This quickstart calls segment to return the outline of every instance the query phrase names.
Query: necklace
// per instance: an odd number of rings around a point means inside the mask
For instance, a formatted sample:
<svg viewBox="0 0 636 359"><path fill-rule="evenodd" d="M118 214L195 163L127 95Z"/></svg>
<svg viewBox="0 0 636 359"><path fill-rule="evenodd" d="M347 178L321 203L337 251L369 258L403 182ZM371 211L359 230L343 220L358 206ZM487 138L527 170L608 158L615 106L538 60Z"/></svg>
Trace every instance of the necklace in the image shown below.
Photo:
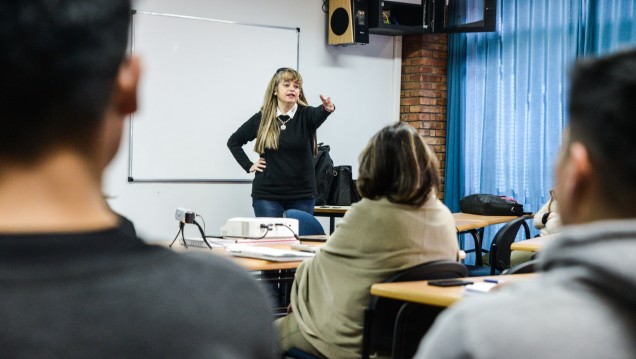
<svg viewBox="0 0 636 359"><path fill-rule="evenodd" d="M292 118L286 115L281 115L283 116L279 116L276 118L280 121L281 125L281 130L285 130L286 128L286 123L290 121L291 119ZM282 117L286 117L287 119L284 121L280 118Z"/></svg>

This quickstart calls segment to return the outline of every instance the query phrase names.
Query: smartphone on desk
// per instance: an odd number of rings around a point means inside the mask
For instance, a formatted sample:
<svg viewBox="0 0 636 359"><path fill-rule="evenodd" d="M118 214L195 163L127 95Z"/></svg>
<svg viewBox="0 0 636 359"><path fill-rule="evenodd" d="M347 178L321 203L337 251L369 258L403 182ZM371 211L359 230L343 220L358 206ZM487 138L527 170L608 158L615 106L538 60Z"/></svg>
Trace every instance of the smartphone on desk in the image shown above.
<svg viewBox="0 0 636 359"><path fill-rule="evenodd" d="M432 280L428 281L428 284L432 286L448 287L455 286L461 286L473 284L473 282L472 281L456 279L444 279L440 280Z"/></svg>

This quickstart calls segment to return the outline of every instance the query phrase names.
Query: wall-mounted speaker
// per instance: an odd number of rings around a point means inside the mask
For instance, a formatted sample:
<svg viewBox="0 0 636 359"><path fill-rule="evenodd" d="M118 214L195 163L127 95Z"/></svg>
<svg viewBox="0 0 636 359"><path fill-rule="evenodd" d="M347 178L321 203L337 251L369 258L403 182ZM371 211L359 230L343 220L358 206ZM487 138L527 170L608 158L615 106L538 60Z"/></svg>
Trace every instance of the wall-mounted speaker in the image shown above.
<svg viewBox="0 0 636 359"><path fill-rule="evenodd" d="M329 0L328 33L328 45L369 44L368 19L368 9L367 0Z"/></svg>

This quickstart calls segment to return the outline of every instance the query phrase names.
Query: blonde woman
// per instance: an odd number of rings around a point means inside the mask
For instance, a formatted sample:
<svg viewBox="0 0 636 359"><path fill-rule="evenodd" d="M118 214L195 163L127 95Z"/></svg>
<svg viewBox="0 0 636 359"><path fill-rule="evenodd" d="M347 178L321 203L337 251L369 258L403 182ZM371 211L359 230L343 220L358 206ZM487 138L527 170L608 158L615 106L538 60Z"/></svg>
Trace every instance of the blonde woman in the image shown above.
<svg viewBox="0 0 636 359"><path fill-rule="evenodd" d="M437 199L436 192L439 182L438 163L434 154L413 128L406 124L398 123L386 127L374 136L361 154L357 188L363 199L352 206L319 253L302 263L298 269L292 286L291 313L276 322L282 352L294 347L321 357L332 358L360 358L361 352L365 309L370 302L370 286L397 272L422 263L435 260L457 260L458 245L454 219L450 211ZM377 357L386 357L389 353L377 353Z"/></svg>
<svg viewBox="0 0 636 359"><path fill-rule="evenodd" d="M308 106L302 88L303 81L299 72L290 68L279 68L268 84L261 110L253 116L231 135L227 144L235 159L246 172L255 174L252 188L253 208L256 217L282 217L283 212L288 209L297 209L313 214L316 188L313 162L312 158L316 151L316 131L336 108L329 97L320 96L323 105L319 107ZM252 162L241 147L255 139L254 151L260 156L256 162Z"/></svg>

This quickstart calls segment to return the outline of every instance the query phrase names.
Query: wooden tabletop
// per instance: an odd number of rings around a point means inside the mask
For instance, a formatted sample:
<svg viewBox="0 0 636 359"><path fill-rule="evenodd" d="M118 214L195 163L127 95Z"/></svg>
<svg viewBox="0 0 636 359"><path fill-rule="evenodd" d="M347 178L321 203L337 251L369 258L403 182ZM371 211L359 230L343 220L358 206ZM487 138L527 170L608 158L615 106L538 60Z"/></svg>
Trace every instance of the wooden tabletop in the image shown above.
<svg viewBox="0 0 636 359"><path fill-rule="evenodd" d="M483 227L495 224L506 223L518 218L518 216L488 216L472 214L464 213L461 212L457 213L453 213L453 217L454 217L456 221L469 222L473 221L474 222L484 222L487 224Z"/></svg>
<svg viewBox="0 0 636 359"><path fill-rule="evenodd" d="M464 286L446 287L429 286L427 281L414 281L412 282L378 283L371 286L371 294L377 296L416 303L436 306L447 307L464 297ZM509 283L533 278L537 274L517 274L513 275L505 275L481 277L462 278L476 283L481 282L486 278L495 279L503 282L502 286Z"/></svg>
<svg viewBox="0 0 636 359"><path fill-rule="evenodd" d="M455 224L457 232L465 232L485 227L489 225L484 221L470 220L459 220L455 219Z"/></svg>
<svg viewBox="0 0 636 359"><path fill-rule="evenodd" d="M544 248L548 243L556 238L557 234L552 234L550 235L536 237L526 240L515 242L511 245L511 249L514 250L524 251L537 252Z"/></svg>
<svg viewBox="0 0 636 359"><path fill-rule="evenodd" d="M327 214L338 215L343 215L352 207L350 206L315 206L314 209L314 214L317 215Z"/></svg>
<svg viewBox="0 0 636 359"><path fill-rule="evenodd" d="M178 252L199 252L210 253L216 255L221 255L226 256L244 268L250 271L266 271L275 270L296 269L302 262L302 260L285 262L276 262L260 259L241 257L231 256L226 253L225 248L217 247L210 249L190 246L186 249L178 240L172 247L172 249ZM268 244L267 247L274 248L291 250L291 244ZM325 242L302 241L303 244L318 246L322 246ZM151 243L167 247L170 243L170 241Z"/></svg>

